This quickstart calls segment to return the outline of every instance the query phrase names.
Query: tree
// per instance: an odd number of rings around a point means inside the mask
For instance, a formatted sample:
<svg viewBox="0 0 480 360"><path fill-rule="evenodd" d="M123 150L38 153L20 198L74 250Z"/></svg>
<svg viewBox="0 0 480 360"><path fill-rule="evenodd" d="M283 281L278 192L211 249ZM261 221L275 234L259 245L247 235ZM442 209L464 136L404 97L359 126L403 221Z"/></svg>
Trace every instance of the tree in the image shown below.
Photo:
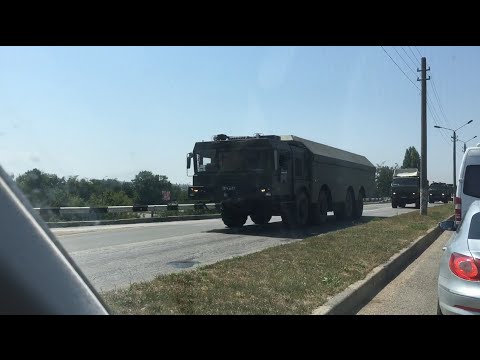
<svg viewBox="0 0 480 360"><path fill-rule="evenodd" d="M137 174L132 182L134 187L135 195L134 199L136 204L142 205L155 204L159 204L163 203L163 198L162 191L172 191L172 184L168 180L167 176L161 175L155 175L149 171L142 171Z"/></svg>
<svg viewBox="0 0 480 360"><path fill-rule="evenodd" d="M59 202L64 202L64 195L60 194L60 190L65 186L65 178L60 178L54 174L47 174L35 168L17 177L16 182L19 187L34 207L40 207L51 206L55 201L55 196L61 196L63 199Z"/></svg>
<svg viewBox="0 0 480 360"><path fill-rule="evenodd" d="M391 183L393 179L394 170L399 167L396 163L394 167L385 166L383 162L382 164L377 164L376 170L376 174L375 178L376 184L377 196L382 197L386 197L390 196Z"/></svg>
<svg viewBox="0 0 480 360"><path fill-rule="evenodd" d="M179 202L187 202L188 200L188 186L190 185L180 184L173 184L172 187L171 194L171 198L178 201Z"/></svg>
<svg viewBox="0 0 480 360"><path fill-rule="evenodd" d="M17 177L15 181L34 207L81 206L110 206L139 204L143 205L164 203L162 191L171 191L171 198L180 201L187 199L187 192L183 185L172 185L165 175L156 175L149 171L141 171L133 181L124 182L116 179L78 179L78 176L70 176L66 179L53 174L45 173L35 168Z"/></svg>
<svg viewBox="0 0 480 360"><path fill-rule="evenodd" d="M420 156L418 152L415 148L416 147L410 146L412 147L407 148L405 154L402 166L402 168L415 168L420 169Z"/></svg>
<svg viewBox="0 0 480 360"><path fill-rule="evenodd" d="M89 206L122 206L133 205L133 199L129 198L123 191L116 192L112 191L106 191L100 194L93 194L89 200Z"/></svg>

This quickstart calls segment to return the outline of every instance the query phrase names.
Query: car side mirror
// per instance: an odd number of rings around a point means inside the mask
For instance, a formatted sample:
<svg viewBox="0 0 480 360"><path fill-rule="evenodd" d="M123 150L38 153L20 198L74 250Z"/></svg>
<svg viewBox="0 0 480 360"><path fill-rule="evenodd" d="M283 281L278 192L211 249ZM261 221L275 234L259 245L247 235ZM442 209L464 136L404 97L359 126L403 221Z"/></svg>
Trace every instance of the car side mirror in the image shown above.
<svg viewBox="0 0 480 360"><path fill-rule="evenodd" d="M439 223L439 227L443 230L452 231L456 231L457 227L454 220L448 220Z"/></svg>

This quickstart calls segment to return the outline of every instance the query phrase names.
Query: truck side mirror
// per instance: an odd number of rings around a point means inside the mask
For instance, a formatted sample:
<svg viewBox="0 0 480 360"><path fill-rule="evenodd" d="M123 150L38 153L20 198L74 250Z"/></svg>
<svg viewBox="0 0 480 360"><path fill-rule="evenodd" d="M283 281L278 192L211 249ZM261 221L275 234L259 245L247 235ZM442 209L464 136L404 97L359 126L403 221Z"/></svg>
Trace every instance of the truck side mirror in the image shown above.
<svg viewBox="0 0 480 360"><path fill-rule="evenodd" d="M193 156L193 154L192 153L188 153L187 156L187 169L190 169L191 167L191 160Z"/></svg>

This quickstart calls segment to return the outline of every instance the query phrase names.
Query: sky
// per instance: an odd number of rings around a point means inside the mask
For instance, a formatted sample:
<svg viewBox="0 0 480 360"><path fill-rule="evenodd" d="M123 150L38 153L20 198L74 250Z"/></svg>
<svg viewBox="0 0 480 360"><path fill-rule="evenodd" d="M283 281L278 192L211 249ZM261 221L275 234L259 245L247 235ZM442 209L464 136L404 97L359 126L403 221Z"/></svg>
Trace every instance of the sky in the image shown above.
<svg viewBox="0 0 480 360"><path fill-rule="evenodd" d="M0 47L0 164L7 172L16 176L34 168L61 176L77 175L81 178L132 180L139 171L145 170L167 176L171 182L191 184L192 179L186 175L186 154L192 150L195 142L211 140L213 135L221 133L237 136L259 133L281 135L290 134L366 156L374 164L401 165L407 148L412 145L421 153L421 100L416 70L421 55L426 57L431 80L426 82L431 110L427 115L427 156L429 181L453 182L453 145L450 131L435 129L434 125L455 129L472 120L456 134L464 142L475 136L479 137L466 143L471 146L480 141L480 47L394 46L374 47ZM457 179L464 143L457 142ZM405 73L401 72L385 51L389 54Z"/></svg>

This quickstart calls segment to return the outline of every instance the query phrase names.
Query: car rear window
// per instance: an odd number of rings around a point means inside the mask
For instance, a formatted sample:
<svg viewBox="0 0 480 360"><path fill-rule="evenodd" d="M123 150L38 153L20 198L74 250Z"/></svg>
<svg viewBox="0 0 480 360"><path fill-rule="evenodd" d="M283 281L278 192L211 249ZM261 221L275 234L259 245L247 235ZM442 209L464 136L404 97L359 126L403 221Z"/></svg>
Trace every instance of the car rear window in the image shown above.
<svg viewBox="0 0 480 360"><path fill-rule="evenodd" d="M466 167L464 179L463 193L467 195L475 197L480 198L480 165L470 165Z"/></svg>
<svg viewBox="0 0 480 360"><path fill-rule="evenodd" d="M478 214L473 215L471 220L469 232L469 239L479 239L480 241L480 213L476 213Z"/></svg>

